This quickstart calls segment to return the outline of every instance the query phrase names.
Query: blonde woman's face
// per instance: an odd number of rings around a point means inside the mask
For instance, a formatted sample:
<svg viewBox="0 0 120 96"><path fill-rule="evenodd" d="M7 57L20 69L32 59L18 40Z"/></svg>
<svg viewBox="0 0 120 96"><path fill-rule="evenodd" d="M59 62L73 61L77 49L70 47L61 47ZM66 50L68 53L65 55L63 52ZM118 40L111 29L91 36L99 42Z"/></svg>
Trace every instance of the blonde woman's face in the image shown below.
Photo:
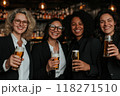
<svg viewBox="0 0 120 96"><path fill-rule="evenodd" d="M25 32L28 26L28 22L26 16L25 15L21 13L17 13L13 21L13 33L20 35Z"/></svg>

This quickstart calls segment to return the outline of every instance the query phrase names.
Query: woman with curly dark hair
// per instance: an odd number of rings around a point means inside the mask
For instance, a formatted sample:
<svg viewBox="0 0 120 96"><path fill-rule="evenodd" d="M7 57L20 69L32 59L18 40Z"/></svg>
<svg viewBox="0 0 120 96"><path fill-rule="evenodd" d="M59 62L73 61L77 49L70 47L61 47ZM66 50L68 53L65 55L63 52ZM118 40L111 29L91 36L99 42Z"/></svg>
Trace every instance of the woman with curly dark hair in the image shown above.
<svg viewBox="0 0 120 96"><path fill-rule="evenodd" d="M113 12L112 11L107 9L102 9L104 10L101 10L98 14L95 19L96 21L96 31L97 37L101 40L102 46L101 53L100 51L99 63L101 66L100 71L101 75L101 79L120 79L120 53L119 54L120 46L120 21L118 16L117 13ZM108 44L107 53L111 54L108 56L110 57L103 57L104 45L104 40L105 36L109 36L108 35L112 37L113 41L112 44Z"/></svg>
<svg viewBox="0 0 120 96"><path fill-rule="evenodd" d="M34 74L33 79L38 80L47 80L60 79L64 79L64 71L66 67L66 62L67 50L68 52L67 46L66 44L62 44L61 39L63 28L62 22L61 20L57 18L54 18L50 20L46 26L45 30L45 34L43 38L43 42L38 44L34 45L32 49L32 54L34 66L33 65L34 70ZM56 52L57 54L53 56L53 53ZM58 55L59 59L56 58ZM58 67L59 65L59 69Z"/></svg>
<svg viewBox="0 0 120 96"><path fill-rule="evenodd" d="M86 79L84 80L91 79L97 79L98 72L97 63L97 58L100 48L100 41L97 39L93 38L94 26L93 18L86 12L82 10L81 10L77 12L74 12L72 16L71 16L69 28L70 28L68 32L69 32L71 40L71 43L69 47L69 51L67 63L68 64L65 72L67 80L68 79ZM71 56L72 54L72 50L79 50L79 60L72 60Z"/></svg>

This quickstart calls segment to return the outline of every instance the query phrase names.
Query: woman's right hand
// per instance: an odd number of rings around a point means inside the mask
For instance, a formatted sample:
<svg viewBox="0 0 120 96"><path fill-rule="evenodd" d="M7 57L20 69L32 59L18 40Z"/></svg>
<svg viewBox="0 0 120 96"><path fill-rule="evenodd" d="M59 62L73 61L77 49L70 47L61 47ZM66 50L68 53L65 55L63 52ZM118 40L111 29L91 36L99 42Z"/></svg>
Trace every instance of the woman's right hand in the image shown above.
<svg viewBox="0 0 120 96"><path fill-rule="evenodd" d="M12 70L17 70L21 64L22 61L20 57L16 55L12 54L7 61L6 64L5 64L7 69L11 67L12 67Z"/></svg>
<svg viewBox="0 0 120 96"><path fill-rule="evenodd" d="M53 57L49 59L48 62L47 66L46 67L46 71L48 72L52 70L56 70L56 65L57 67L60 62L59 60L55 60L55 61L53 60L57 57Z"/></svg>

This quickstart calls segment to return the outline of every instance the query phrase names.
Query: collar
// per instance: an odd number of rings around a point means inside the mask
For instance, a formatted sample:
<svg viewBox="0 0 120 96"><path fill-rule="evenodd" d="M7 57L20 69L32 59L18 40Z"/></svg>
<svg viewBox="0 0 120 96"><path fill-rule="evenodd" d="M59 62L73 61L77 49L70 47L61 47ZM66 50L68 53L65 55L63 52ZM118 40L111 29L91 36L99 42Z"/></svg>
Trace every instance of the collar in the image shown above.
<svg viewBox="0 0 120 96"><path fill-rule="evenodd" d="M14 35L15 34L11 33L11 36L14 42L17 44L18 40ZM24 38L21 38L21 39L23 43L24 46L25 44L26 46L27 42Z"/></svg>

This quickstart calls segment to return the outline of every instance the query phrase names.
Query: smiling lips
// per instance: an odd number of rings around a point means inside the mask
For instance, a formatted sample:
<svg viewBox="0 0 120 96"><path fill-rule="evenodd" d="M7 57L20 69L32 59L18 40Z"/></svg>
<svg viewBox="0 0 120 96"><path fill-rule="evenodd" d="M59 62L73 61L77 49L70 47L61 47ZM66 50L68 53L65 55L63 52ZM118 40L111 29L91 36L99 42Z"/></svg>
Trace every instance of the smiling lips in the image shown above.
<svg viewBox="0 0 120 96"><path fill-rule="evenodd" d="M18 31L19 30L23 30L25 28L23 27L17 26Z"/></svg>

